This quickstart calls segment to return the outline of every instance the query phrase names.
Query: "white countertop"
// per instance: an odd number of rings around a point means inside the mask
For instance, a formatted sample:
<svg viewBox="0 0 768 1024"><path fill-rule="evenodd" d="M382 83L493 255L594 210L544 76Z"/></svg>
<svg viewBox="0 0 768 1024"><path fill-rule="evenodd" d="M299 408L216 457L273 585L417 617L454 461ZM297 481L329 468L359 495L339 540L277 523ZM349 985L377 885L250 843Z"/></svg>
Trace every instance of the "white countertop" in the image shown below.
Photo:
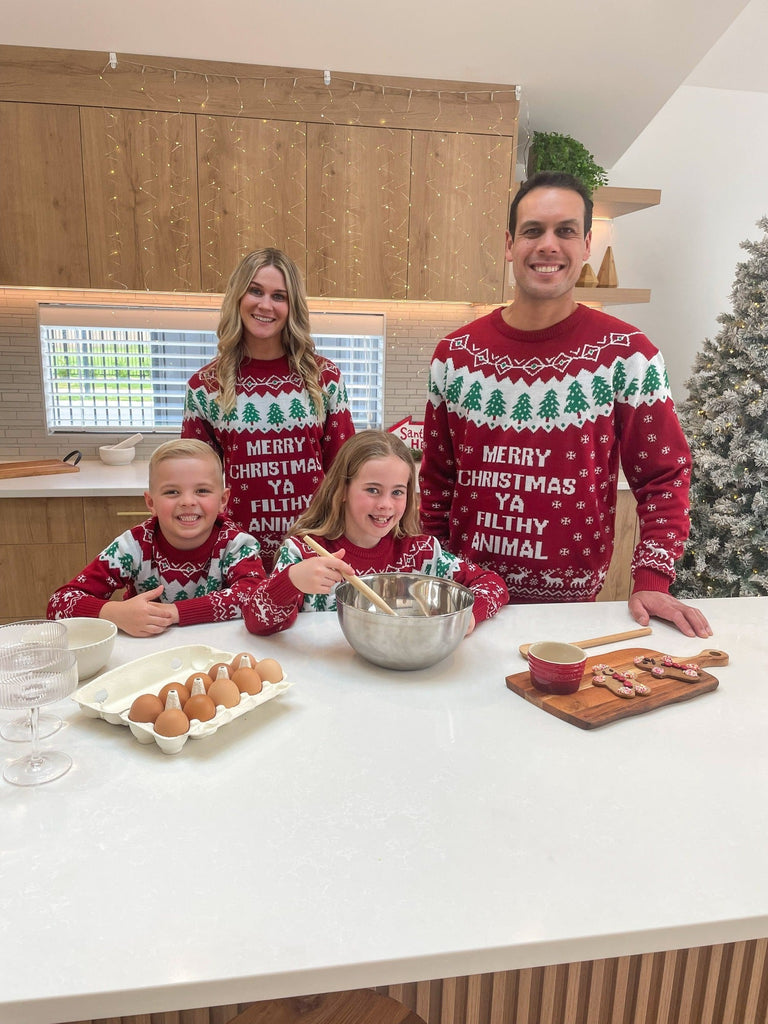
<svg viewBox="0 0 768 1024"><path fill-rule="evenodd" d="M71 472L37 476L0 479L0 498L120 496L125 495L142 495L147 487L149 461L136 459L126 466L107 466L98 459L80 461L77 474ZM7 462L27 460L21 458L1 460Z"/></svg>
<svg viewBox="0 0 768 1024"><path fill-rule="evenodd" d="M271 638L249 637L241 623L176 628L154 641L119 637L109 668L164 647L195 643L278 658L295 685L288 692L172 756L137 742L126 728L87 718L70 700L56 706L67 726L42 744L67 750L76 762L67 776L37 789L18 789L0 780L3 868L0 902L0 1019L5 1024L38 1024L177 1009L639 953L768 936L768 887L765 870L768 691L766 684L768 597L700 602L715 630L710 643L684 638L670 627L654 623L654 636L632 642L688 659L710 645L730 652L731 665L711 671L721 680L714 693L590 731L580 730L525 701L505 687L505 675L525 669L517 645L549 636L573 640L633 627L625 604L511 607L477 629L448 660L418 673L392 673L367 664L349 649L333 614L302 614L293 629ZM19 756L22 747L0 741L4 758Z"/></svg>
<svg viewBox="0 0 768 1024"><path fill-rule="evenodd" d="M126 466L108 466L97 459L80 461L78 473L66 473L42 476L0 479L0 498L111 496L142 495L147 487L149 460L137 460ZM618 483L619 490L629 489L626 482L622 476ZM6 459L7 462L20 460Z"/></svg>

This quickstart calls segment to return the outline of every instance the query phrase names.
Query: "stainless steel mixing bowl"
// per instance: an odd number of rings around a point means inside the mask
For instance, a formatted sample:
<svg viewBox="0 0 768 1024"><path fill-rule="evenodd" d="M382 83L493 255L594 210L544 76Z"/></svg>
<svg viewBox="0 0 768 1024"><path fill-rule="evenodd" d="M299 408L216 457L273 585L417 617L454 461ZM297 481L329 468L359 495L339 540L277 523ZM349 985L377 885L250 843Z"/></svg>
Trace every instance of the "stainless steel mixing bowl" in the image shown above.
<svg viewBox="0 0 768 1024"><path fill-rule="evenodd" d="M359 577L372 589L379 594L397 614L393 617L375 608L368 598L347 582L340 584L335 591L338 618L345 637L354 650L367 660L385 668L400 670L413 670L431 666L451 654L466 634L475 598L470 590L450 580L419 574L385 573Z"/></svg>

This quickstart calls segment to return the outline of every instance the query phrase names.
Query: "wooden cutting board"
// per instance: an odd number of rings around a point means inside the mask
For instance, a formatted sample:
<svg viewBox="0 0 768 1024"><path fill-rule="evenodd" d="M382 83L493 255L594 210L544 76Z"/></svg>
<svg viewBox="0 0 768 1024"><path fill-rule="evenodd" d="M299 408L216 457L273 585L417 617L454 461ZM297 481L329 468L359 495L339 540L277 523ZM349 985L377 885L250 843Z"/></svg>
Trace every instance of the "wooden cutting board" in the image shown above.
<svg viewBox="0 0 768 1024"><path fill-rule="evenodd" d="M657 678L648 671L638 669L634 662L634 657L662 658L665 653L642 648L632 648L589 657L585 665L585 672L578 691L568 695L546 695L533 686L528 670L505 677L507 687L530 702L561 719L584 729L591 729L675 703L688 700L717 688L719 680L704 670L704 666L720 666L729 664L729 656L724 652L710 648L693 655L672 656L674 661L682 663L693 662L702 667L699 678L690 682L669 677ZM604 687L593 685L592 667L598 664L606 664L621 672L636 670L638 681L645 683L650 689L650 695L620 698Z"/></svg>
<svg viewBox="0 0 768 1024"><path fill-rule="evenodd" d="M7 479L32 476L79 472L79 467L66 462L60 459L45 459L43 460L31 460L6 463L0 463L0 479Z"/></svg>

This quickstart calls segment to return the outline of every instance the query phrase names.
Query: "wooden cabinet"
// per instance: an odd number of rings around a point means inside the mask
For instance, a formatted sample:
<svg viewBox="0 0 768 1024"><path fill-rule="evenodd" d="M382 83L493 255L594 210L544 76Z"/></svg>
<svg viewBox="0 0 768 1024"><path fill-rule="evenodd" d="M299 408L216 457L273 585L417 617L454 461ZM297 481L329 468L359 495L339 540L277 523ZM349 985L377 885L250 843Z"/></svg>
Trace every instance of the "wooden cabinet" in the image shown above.
<svg viewBox="0 0 768 1024"><path fill-rule="evenodd" d="M223 292L232 271L247 252L270 246L282 249L306 273L307 244L306 199L307 132L304 124L296 122L237 117L196 115L202 291Z"/></svg>
<svg viewBox="0 0 768 1024"><path fill-rule="evenodd" d="M3 536L0 545L0 622L31 618L45 617L47 602L54 590L78 573L86 561L83 527L82 498L15 498L2 500Z"/></svg>
<svg viewBox="0 0 768 1024"><path fill-rule="evenodd" d="M86 235L86 216L83 195L79 108L55 104L1 102L0 107L0 258L0 283L17 286L80 287L88 285L88 249Z"/></svg>
<svg viewBox="0 0 768 1024"><path fill-rule="evenodd" d="M149 514L142 496L83 498L84 539L87 561L93 560L113 539L147 518Z"/></svg>
<svg viewBox="0 0 768 1024"><path fill-rule="evenodd" d="M501 299L505 274L504 247L514 165L513 139L481 135L415 132L413 143L409 252L408 299L420 301L452 301L494 303Z"/></svg>
<svg viewBox="0 0 768 1024"><path fill-rule="evenodd" d="M310 241L307 254L307 291L314 296L337 296L374 299L404 299L408 297L408 235L411 175L411 132L399 129L309 124L307 128L307 236Z"/></svg>
<svg viewBox="0 0 768 1024"><path fill-rule="evenodd" d="M0 623L45 616L48 601L53 591L71 579L114 538L148 516L142 496L129 497L19 498L2 499L0 504L3 526L2 542L0 546ZM123 598L120 591L115 598Z"/></svg>
<svg viewBox="0 0 768 1024"><path fill-rule="evenodd" d="M84 108L80 110L83 144L83 180L87 213L91 288L129 288L163 291L200 291L200 261L195 116L161 111Z"/></svg>

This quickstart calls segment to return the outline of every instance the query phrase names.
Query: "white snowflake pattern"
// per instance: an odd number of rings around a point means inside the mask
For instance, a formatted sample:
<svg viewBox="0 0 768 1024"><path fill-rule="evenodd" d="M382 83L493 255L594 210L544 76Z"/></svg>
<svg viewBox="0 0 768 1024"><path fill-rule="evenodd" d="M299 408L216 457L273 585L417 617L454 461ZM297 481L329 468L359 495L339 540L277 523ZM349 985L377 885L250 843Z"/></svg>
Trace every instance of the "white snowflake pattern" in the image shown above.
<svg viewBox="0 0 768 1024"><path fill-rule="evenodd" d="M572 461L576 459L576 454L575 452L571 450L566 453L566 457L567 459Z"/></svg>
<svg viewBox="0 0 768 1024"><path fill-rule="evenodd" d="M554 500L552 503L552 507L555 509L558 509L562 507L562 502L558 500Z"/></svg>
<svg viewBox="0 0 768 1024"><path fill-rule="evenodd" d="M588 476L588 471L585 467L579 471L579 477L584 478Z"/></svg>
<svg viewBox="0 0 768 1024"><path fill-rule="evenodd" d="M655 511L657 507L655 503L650 503L652 504L648 504L647 509L648 507L648 511Z"/></svg>
<svg viewBox="0 0 768 1024"><path fill-rule="evenodd" d="M638 453L638 457L641 459L645 460L648 458L648 454L646 451L642 451Z"/></svg>
<svg viewBox="0 0 768 1024"><path fill-rule="evenodd" d="M576 503L578 504L576 505L577 509L581 510L585 508L586 507L586 503L582 501Z"/></svg>
<svg viewBox="0 0 768 1024"><path fill-rule="evenodd" d="M667 455L665 454L669 454L671 450L670 446L666 445L661 448L661 453Z"/></svg>
<svg viewBox="0 0 768 1024"><path fill-rule="evenodd" d="M574 541L579 542L583 539L583 535L581 533L578 533L574 534Z"/></svg>
<svg viewBox="0 0 768 1024"><path fill-rule="evenodd" d="M563 557L567 556L569 553L569 549L567 548L561 548L559 552L560 556Z"/></svg>
<svg viewBox="0 0 768 1024"><path fill-rule="evenodd" d="M653 421L653 417L649 414L647 414L644 418L644 422L646 423L650 423Z"/></svg>
<svg viewBox="0 0 768 1024"><path fill-rule="evenodd" d="M570 517L566 516L561 519L561 525L570 525L571 521L572 521Z"/></svg>
<svg viewBox="0 0 768 1024"><path fill-rule="evenodd" d="M647 437L648 442L651 443L655 443L657 439L657 435L655 434L649 434Z"/></svg>
<svg viewBox="0 0 768 1024"><path fill-rule="evenodd" d="M587 516L585 520L586 525L592 525L595 519L591 516Z"/></svg>

